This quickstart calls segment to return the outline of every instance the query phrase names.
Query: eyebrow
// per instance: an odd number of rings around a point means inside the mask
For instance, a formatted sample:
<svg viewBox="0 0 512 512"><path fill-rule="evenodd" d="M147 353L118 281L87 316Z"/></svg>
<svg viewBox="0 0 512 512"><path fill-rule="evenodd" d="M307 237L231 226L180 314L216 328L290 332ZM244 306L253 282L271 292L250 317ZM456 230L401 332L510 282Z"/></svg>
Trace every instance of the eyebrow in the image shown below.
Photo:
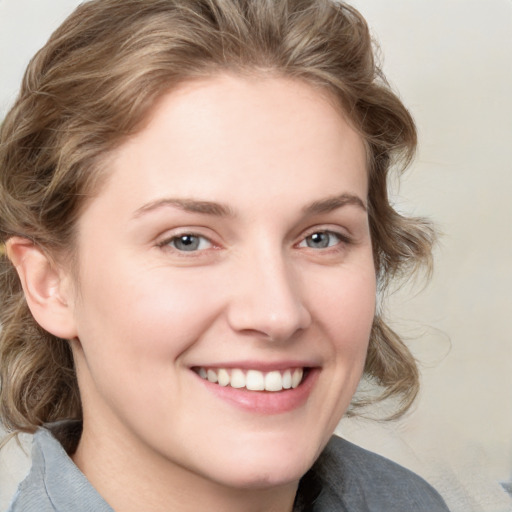
<svg viewBox="0 0 512 512"><path fill-rule="evenodd" d="M328 213L345 206L351 205L359 207L365 212L367 211L367 207L364 201L359 196L351 194L346 193L339 195L330 197L316 201L303 208L303 212L308 215Z"/></svg>
<svg viewBox="0 0 512 512"><path fill-rule="evenodd" d="M235 217L234 211L228 206L224 204L210 201L180 198L163 198L149 203L136 210L133 218L137 218L145 214L164 207L174 207L182 210L188 212L211 215L219 217ZM366 212L367 208L365 204L361 198L352 194L346 193L339 195L315 201L303 208L303 214L310 215L328 213L345 206L352 205L359 207Z"/></svg>
<svg viewBox="0 0 512 512"><path fill-rule="evenodd" d="M169 206L177 208L187 212L197 213L222 217L233 217L234 213L229 206L214 202L201 200L178 198L164 198L149 203L136 210L134 214L134 218L139 217L149 212L156 210L160 208Z"/></svg>

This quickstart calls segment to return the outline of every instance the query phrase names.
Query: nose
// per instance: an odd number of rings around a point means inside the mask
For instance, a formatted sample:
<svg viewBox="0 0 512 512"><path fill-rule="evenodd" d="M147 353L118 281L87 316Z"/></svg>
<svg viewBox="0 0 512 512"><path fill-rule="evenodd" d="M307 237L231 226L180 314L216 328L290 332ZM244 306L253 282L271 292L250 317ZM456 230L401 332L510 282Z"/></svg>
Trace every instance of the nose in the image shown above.
<svg viewBox="0 0 512 512"><path fill-rule="evenodd" d="M311 315L301 295L301 284L291 265L278 250L274 253L253 254L240 265L234 276L230 303L228 309L228 321L232 329L245 334L251 334L273 341L286 341L292 337L298 332L307 328L311 323Z"/></svg>

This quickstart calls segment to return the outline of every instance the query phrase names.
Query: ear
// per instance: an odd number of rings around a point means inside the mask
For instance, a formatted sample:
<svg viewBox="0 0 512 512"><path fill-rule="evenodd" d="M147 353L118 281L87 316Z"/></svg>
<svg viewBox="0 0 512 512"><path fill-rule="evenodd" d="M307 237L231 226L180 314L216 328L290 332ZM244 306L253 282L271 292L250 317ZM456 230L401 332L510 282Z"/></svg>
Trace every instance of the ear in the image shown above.
<svg viewBox="0 0 512 512"><path fill-rule="evenodd" d="M24 292L27 303L32 314L37 323L48 332L60 338L71 339L77 337L74 315L74 298L71 279L68 272L56 265L42 249L26 238L20 237L12 237L6 242L7 255L17 270Z"/></svg>

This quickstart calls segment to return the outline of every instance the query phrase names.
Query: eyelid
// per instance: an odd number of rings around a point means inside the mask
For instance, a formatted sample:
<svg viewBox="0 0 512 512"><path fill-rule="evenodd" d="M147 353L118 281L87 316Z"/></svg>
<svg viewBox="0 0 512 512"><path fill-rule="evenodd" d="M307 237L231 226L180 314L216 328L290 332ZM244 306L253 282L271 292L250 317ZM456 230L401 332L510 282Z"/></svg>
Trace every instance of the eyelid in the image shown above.
<svg viewBox="0 0 512 512"><path fill-rule="evenodd" d="M328 233L332 234L336 236L344 243L352 243L354 242L353 238L347 231L340 227L328 226L323 225L319 225L308 229L302 233L298 242L301 243L310 236L316 233Z"/></svg>
<svg viewBox="0 0 512 512"><path fill-rule="evenodd" d="M201 233L195 228L180 228L171 233L166 233L156 244L156 246L162 249L167 249L181 255L186 255L187 251L191 255L203 252L212 249L216 249L220 245L213 241L211 237ZM184 236L191 236L205 240L208 242L209 247L205 248L188 251L181 250L171 245L173 241L178 239Z"/></svg>

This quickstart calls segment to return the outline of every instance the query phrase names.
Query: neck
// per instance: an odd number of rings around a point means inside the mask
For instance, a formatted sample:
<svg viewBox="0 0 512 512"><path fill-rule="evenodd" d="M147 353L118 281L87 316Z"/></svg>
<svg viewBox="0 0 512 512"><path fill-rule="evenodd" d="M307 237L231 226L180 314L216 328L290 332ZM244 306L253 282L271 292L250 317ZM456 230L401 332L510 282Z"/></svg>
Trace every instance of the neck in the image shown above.
<svg viewBox="0 0 512 512"><path fill-rule="evenodd" d="M162 512L170 510L178 512L190 512L200 510L207 512L240 512L291 512L298 484L294 482L268 487L263 486L238 488L220 483L196 473L189 469L171 462L163 457L142 449L134 450L132 443L120 443L121 438L118 431L113 434L94 432L94 429L84 421L84 430L76 451L72 458L94 487L110 506L118 512L133 512L143 510L150 512Z"/></svg>

